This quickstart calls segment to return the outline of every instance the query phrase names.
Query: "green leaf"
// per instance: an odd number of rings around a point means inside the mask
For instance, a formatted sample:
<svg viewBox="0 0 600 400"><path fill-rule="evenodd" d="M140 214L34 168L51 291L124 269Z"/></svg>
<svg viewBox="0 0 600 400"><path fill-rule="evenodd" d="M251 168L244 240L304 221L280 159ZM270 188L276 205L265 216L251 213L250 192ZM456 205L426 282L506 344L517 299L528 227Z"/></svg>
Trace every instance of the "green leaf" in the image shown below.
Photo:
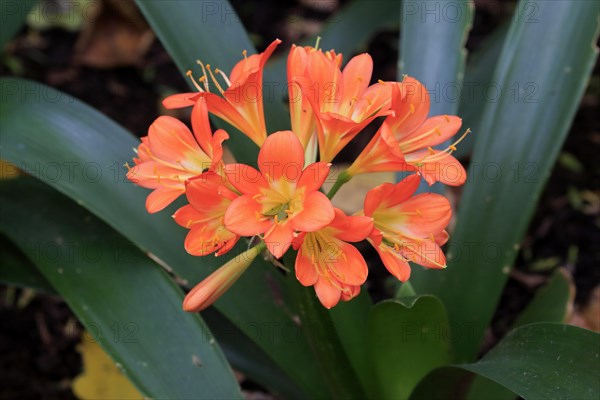
<svg viewBox="0 0 600 400"><path fill-rule="evenodd" d="M403 3L401 16L400 47L400 56L398 66L398 79L402 79L402 75L406 74L415 78L424 84L430 95L431 104L430 115L455 114L458 108L458 103L462 89L462 83L465 65L466 51L464 46L473 17L473 3L467 0L445 0L434 2L426 0L417 0ZM437 184L432 188L424 182L420 185L420 192L429 191L441 193L446 189L441 184ZM442 148L450 142L438 146ZM399 175L397 179L401 179L404 175Z"/></svg>
<svg viewBox="0 0 600 400"><path fill-rule="evenodd" d="M38 0L0 0L0 9L2 12L0 19L0 51L3 51L8 42L19 30L25 23L27 15Z"/></svg>
<svg viewBox="0 0 600 400"><path fill-rule="evenodd" d="M571 280L566 271L559 269L553 275L546 285L541 288L536 292L535 296L520 315L513 325L513 329L527 324L539 322L549 322L564 323L566 319L569 307L574 295L574 291ZM515 398L515 394L491 380L478 376L474 380L468 395L468 399L476 400L483 399L491 399L498 400L505 399L510 400Z"/></svg>
<svg viewBox="0 0 600 400"><path fill-rule="evenodd" d="M0 236L0 281L11 285L15 285L21 287L29 287L42 290L48 293L55 293L54 289L51 285L30 260L11 242L5 236Z"/></svg>
<svg viewBox="0 0 600 400"><path fill-rule="evenodd" d="M600 395L600 384L597 379L600 374L600 335L591 331L572 326L553 323L536 323L521 327L513 331L477 363L460 365L438 369L426 377L417 388L411 399L452 398L453 389L448 383L457 381L461 376L458 369L471 372L496 382L527 400L540 399L568 399L576 400L597 399Z"/></svg>
<svg viewBox="0 0 600 400"><path fill-rule="evenodd" d="M364 345L367 343L368 327L368 319L372 304L371 298L364 288L360 295L348 302L341 302L329 311L330 316L344 351L347 356L352 367L358 377L363 388L367 388L370 384L372 371L368 363L369 359L368 348Z"/></svg>
<svg viewBox="0 0 600 400"><path fill-rule="evenodd" d="M464 139L457 148L455 155L460 158L471 154L480 131L480 124L486 104L494 98L498 83L492 81L496 63L500 56L510 23L504 23L485 39L478 49L468 55L457 115L463 119L463 127L470 128L473 132Z"/></svg>
<svg viewBox="0 0 600 400"><path fill-rule="evenodd" d="M385 301L376 305L372 310L369 321L369 338L367 343L375 378L370 398L406 399L420 380L432 370L451 361L451 347L449 341L448 322L443 304L434 296L422 296L408 300L404 303L397 300Z"/></svg>
<svg viewBox="0 0 600 400"><path fill-rule="evenodd" d="M473 4L466 0L444 0L433 3L426 0L417 0L403 4L401 17L400 50L400 58L398 66L398 73L400 80L404 73L414 77L423 83L430 93L431 97L431 115L450 114L456 114L462 83L466 53L464 46L473 17Z"/></svg>
<svg viewBox="0 0 600 400"><path fill-rule="evenodd" d="M341 326L336 327L332 313L323 306L318 299L312 287L304 287L296 278L293 273L288 278L293 298L298 307L300 323L307 334L307 338L319 369L326 380L332 398L355 399L361 399L365 397L361 383L357 378L356 373L344 347L349 342L343 343L339 334L343 331L338 330ZM292 250L284 254L283 261L289 266L294 265L297 253ZM344 312L335 314L339 317L344 317ZM344 318L347 323L351 322Z"/></svg>
<svg viewBox="0 0 600 400"><path fill-rule="evenodd" d="M3 205L0 216L0 229L37 265L44 276L65 300L93 337L88 339L98 341L144 394L151 397L187 398L199 396L213 398L241 398L239 387L225 358L216 344L204 339L210 334L207 327L197 315L186 313L181 310L183 294L164 270L153 262L121 236L80 207L51 188L32 179L18 179L0 183L0 197Z"/></svg>
<svg viewBox="0 0 600 400"><path fill-rule="evenodd" d="M233 7L227 0L207 1L178 1L175 7L173 3L162 1L137 1L136 2L154 31L179 68L182 74L189 70L199 70L195 60L199 59L224 71L229 72L237 62L243 58L242 51L246 50L251 54L254 48ZM288 89L265 71L263 87L263 99L268 133L289 128L289 116L286 112L283 99ZM226 129L231 137L227 144L239 162L256 164L258 148L244 135L238 132L234 135L232 127L215 118L213 122L219 127Z"/></svg>
<svg viewBox="0 0 600 400"><path fill-rule="evenodd" d="M308 396L305 391L294 382L283 371L240 327L235 325L214 307L210 307L201 313L206 322L212 329L213 334L232 366L255 382L259 383L272 393L286 399L306 399ZM288 340L296 340L299 332L289 329Z"/></svg>
<svg viewBox="0 0 600 400"><path fill-rule="evenodd" d="M468 361L475 357L485 330L491 319L501 294L518 248L541 192L572 121L597 55L594 44L598 33L597 5L593 2L543 1L523 1L520 5L509 32L493 78L503 89L498 100L487 104L482 120L468 178L461 201L456 230L449 245L449 261L447 270L416 274L413 284L418 293L435 293L446 305L451 325L457 361ZM520 89L515 92L509 89L516 83ZM535 16L531 17L531 6L535 11Z"/></svg>
<svg viewBox="0 0 600 400"><path fill-rule="evenodd" d="M162 265L170 269L190 285L194 285L231 257L192 257L185 252L183 245L186 230L174 223L170 215L174 208L152 215L147 214L144 205L148 190L137 187L126 180L123 164L130 160L139 141L114 122L81 102L49 87L18 79L1 78L0 85L4 90L0 110L0 130L2 134L2 157L62 192L103 220ZM215 303L215 307L243 331L296 382L312 396L319 396L326 392L321 376L311 366L314 362L302 331L296 324L281 274L270 264L256 260L230 291ZM241 242L231 253L238 254L244 246ZM297 339L289 340L287 336L297 333Z"/></svg>

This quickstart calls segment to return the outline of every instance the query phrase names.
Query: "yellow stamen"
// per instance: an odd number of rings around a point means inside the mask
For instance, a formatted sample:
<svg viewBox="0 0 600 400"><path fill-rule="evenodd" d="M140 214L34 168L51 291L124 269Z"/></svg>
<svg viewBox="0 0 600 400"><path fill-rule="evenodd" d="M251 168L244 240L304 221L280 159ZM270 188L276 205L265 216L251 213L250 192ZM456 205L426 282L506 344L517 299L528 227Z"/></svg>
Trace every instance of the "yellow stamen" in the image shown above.
<svg viewBox="0 0 600 400"><path fill-rule="evenodd" d="M209 90L209 82L208 82L206 70L204 65L201 60L196 60L197 64L200 65L203 73L203 77L200 80L204 83L206 91L208 92Z"/></svg>
<svg viewBox="0 0 600 400"><path fill-rule="evenodd" d="M450 145L447 148L436 153L436 151L434 155L427 156L416 162L421 163L426 161L428 162L440 160L446 157L457 150L456 144L457 145L472 131L468 128L460 138Z"/></svg>
<svg viewBox="0 0 600 400"><path fill-rule="evenodd" d="M232 86L231 85L231 83L229 79L225 73L221 70L217 68L216 70L215 68L215 73L219 73L227 84L228 87Z"/></svg>
<svg viewBox="0 0 600 400"><path fill-rule="evenodd" d="M318 50L319 49L319 45L321 40L321 37L319 36L317 36L316 41L315 48L314 46L315 50Z"/></svg>
<svg viewBox="0 0 600 400"><path fill-rule="evenodd" d="M186 74L191 80L196 89L200 92L204 92L204 91L196 81L194 78L191 70L188 70L186 73Z"/></svg>
<svg viewBox="0 0 600 400"><path fill-rule="evenodd" d="M211 69L210 64L208 64L207 63L206 68L213 82L221 94L225 93L224 92L223 88L221 87Z"/></svg>

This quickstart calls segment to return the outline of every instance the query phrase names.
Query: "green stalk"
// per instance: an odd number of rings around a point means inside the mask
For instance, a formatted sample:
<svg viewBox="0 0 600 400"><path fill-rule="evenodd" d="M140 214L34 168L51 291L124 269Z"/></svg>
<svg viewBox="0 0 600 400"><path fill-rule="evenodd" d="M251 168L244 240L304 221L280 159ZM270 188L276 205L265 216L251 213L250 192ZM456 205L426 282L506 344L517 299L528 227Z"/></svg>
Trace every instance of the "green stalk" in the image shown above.
<svg viewBox="0 0 600 400"><path fill-rule="evenodd" d="M329 312L319 301L312 287L303 287L292 272L288 278L293 299L297 305L302 327L302 331L305 335L311 349L328 384L333 399L365 399L366 395L343 347ZM291 269L294 264L297 251L289 250L284 257L284 263Z"/></svg>
<svg viewBox="0 0 600 400"><path fill-rule="evenodd" d="M349 181L352 177L352 176L347 173L347 170L345 170L340 173L334 185L329 191L326 196L331 200L343 185Z"/></svg>

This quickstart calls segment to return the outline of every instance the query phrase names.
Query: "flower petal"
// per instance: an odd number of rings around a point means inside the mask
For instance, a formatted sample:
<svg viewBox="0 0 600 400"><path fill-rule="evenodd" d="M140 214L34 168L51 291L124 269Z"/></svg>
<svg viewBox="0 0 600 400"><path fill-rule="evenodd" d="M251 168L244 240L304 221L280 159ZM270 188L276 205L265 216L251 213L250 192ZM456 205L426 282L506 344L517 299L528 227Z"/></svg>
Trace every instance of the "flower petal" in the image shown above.
<svg viewBox="0 0 600 400"><path fill-rule="evenodd" d="M183 227L190 229L194 224L205 219L206 217L205 213L198 212L192 205L188 204L178 209L174 214L173 217L176 223Z"/></svg>
<svg viewBox="0 0 600 400"><path fill-rule="evenodd" d="M332 247L326 250L330 255L327 265L335 278L340 282L346 285L361 285L366 281L368 273L368 267L361 253L351 244L338 240L328 244Z"/></svg>
<svg viewBox="0 0 600 400"><path fill-rule="evenodd" d="M330 200L322 193L317 191L313 191L307 193L304 199L303 208L300 212L290 217L290 225L296 230L306 232L312 232L321 229L330 223L335 218L334 209Z"/></svg>
<svg viewBox="0 0 600 400"><path fill-rule="evenodd" d="M428 118L421 126L401 137L396 136L398 139L400 150L405 153L413 152L420 149L435 146L446 141L456 134L462 125L462 119L455 116L441 115Z"/></svg>
<svg viewBox="0 0 600 400"><path fill-rule="evenodd" d="M292 131L279 131L268 136L259 153L258 160L258 165L261 172L269 181L276 181L282 178L289 182L297 182L300 178L304 165L304 150L297 136Z"/></svg>
<svg viewBox="0 0 600 400"><path fill-rule="evenodd" d="M201 95L199 92L195 92L191 93L185 93L177 94L169 96L162 101L163 106L168 109L184 108L185 107L193 106Z"/></svg>
<svg viewBox="0 0 600 400"><path fill-rule="evenodd" d="M312 262L311 258L305 254L302 248L298 252L295 263L295 271L296 277L301 284L305 286L311 286L315 284L318 278L318 274L314 264Z"/></svg>
<svg viewBox="0 0 600 400"><path fill-rule="evenodd" d="M358 242L367 238L374 228L373 224L373 220L371 217L363 216L343 216L343 221L341 224L337 221L340 219L337 214L342 211L336 208L336 219L332 222L331 227L340 231L335 236L339 239L348 242Z"/></svg>
<svg viewBox="0 0 600 400"><path fill-rule="evenodd" d="M460 186L466 182L467 172L459 161L453 156L446 153L444 154L440 151L434 150L433 152L427 151L423 151L406 155L407 162L415 166L426 181L430 186L437 181L450 186Z"/></svg>
<svg viewBox="0 0 600 400"><path fill-rule="evenodd" d="M212 157L213 152L212 145L213 137L208 117L208 109L204 97L201 97L194 105L192 110L191 121L194 135L198 143L204 152Z"/></svg>
<svg viewBox="0 0 600 400"><path fill-rule="evenodd" d="M315 291L319 300L323 306L329 309L337 305L341 297L341 290L337 288L324 278L319 278L315 285L314 284Z"/></svg>
<svg viewBox="0 0 600 400"><path fill-rule="evenodd" d="M422 125L429 113L430 105L430 100L429 95L425 87L418 81L411 77L406 77L400 84L399 82L397 89L393 91L392 108L396 115L386 117L386 121L398 139Z"/></svg>
<svg viewBox="0 0 600 400"><path fill-rule="evenodd" d="M300 188L304 187L307 192L319 190L327 178L330 172L331 164L323 162L317 162L309 165L302 171L302 174L297 184L297 187Z"/></svg>
<svg viewBox="0 0 600 400"><path fill-rule="evenodd" d="M287 221L280 223L274 223L272 227L264 234L264 241L268 249L275 258L281 258L289 248L294 238L293 231L289 223Z"/></svg>
<svg viewBox="0 0 600 400"><path fill-rule="evenodd" d="M159 159L167 161L174 166L178 166L183 170L191 170L201 172L202 170L211 166L212 162L211 158L205 153L201 149L187 126L177 119L169 116L161 116L155 120L153 124L149 127L148 140L150 149L153 155Z"/></svg>
<svg viewBox="0 0 600 400"><path fill-rule="evenodd" d="M185 188L179 188L161 187L156 189L147 196L146 203L146 208L149 213L154 213L158 212L162 210L170 204L182 194L185 192Z"/></svg>
<svg viewBox="0 0 600 400"><path fill-rule="evenodd" d="M410 278L411 270L409 263L400 255L392 248L384 244L375 247L384 265L389 272L399 280L403 282L407 281Z"/></svg>
<svg viewBox="0 0 600 400"><path fill-rule="evenodd" d="M372 189L367 192L364 202L364 214L369 217L372 216L376 209L379 208L383 201L394 191L395 185L391 183L384 183Z"/></svg>
<svg viewBox="0 0 600 400"><path fill-rule="evenodd" d="M446 267L446 258L439 245L431 240L422 240L420 241L408 241L400 246L400 252L408 259L427 268L442 269Z"/></svg>
<svg viewBox="0 0 600 400"><path fill-rule="evenodd" d="M273 223L270 219L265 219L260 215L261 205L253 199L251 195L244 195L231 202L227 208L224 217L224 223L227 229L232 232L242 236L252 236L261 234L268 230Z"/></svg>
<svg viewBox="0 0 600 400"><path fill-rule="evenodd" d="M268 187L268 184L259 171L246 164L226 164L224 170L224 171L230 183L239 191L244 194L255 194L259 192L261 188Z"/></svg>

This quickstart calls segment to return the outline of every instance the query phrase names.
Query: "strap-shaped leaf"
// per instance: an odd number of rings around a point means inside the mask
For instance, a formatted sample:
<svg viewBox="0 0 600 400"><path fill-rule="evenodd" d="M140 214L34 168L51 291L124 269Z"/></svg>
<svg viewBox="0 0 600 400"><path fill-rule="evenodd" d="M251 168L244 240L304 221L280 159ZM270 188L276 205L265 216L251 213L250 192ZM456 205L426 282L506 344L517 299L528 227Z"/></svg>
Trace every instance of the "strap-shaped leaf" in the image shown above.
<svg viewBox="0 0 600 400"><path fill-rule="evenodd" d="M473 4L467 0L444 0L433 3L426 0L420 0L403 3L401 16L400 51L400 61L398 65L399 79L404 73L414 77L423 83L430 93L431 97L431 115L448 114L455 114L458 108L458 103L461 90L465 64L466 52L464 46L473 18Z"/></svg>
<svg viewBox="0 0 600 400"><path fill-rule="evenodd" d="M55 293L54 289L44 276L40 273L36 267L16 246L5 237L1 235L0 240L0 281L11 285L15 285L21 287L28 287L38 289L48 293Z"/></svg>
<svg viewBox="0 0 600 400"><path fill-rule="evenodd" d="M430 94L431 104L430 115L451 114L456 114L460 97L465 66L466 50L464 46L473 16L473 4L467 0L445 0L433 2L425 0L420 0L403 3L401 15L400 48L400 56L398 66L398 79L402 79L402 75L406 74L416 78L424 84ZM445 190L444 186L438 183L432 189L424 181L420 187L420 192L431 191L441 193ZM402 178L403 174L398 174L398 179Z"/></svg>
<svg viewBox="0 0 600 400"><path fill-rule="evenodd" d="M371 357L370 364L373 369L374 379L371 390L371 398L396 399L406 399L421 379L434 369L444 365L451 361L451 350L448 321L443 304L434 296L423 296L403 302L397 300L385 301L378 304L372 309L369 320L369 329L368 350Z"/></svg>
<svg viewBox="0 0 600 400"><path fill-rule="evenodd" d="M446 306L453 329L453 340L458 361L468 361L475 357L483 334L493 314L522 238L542 189L566 135L597 56L597 50L594 45L598 31L597 3L589 1L574 2L564 1L522 1L517 11L518 18L514 18L493 78L503 88L497 101L486 104L471 165L469 178L464 190L457 219L458 223L449 246L449 263L446 271L419 274L413 283L418 293L432 293L438 295ZM516 93L509 88L513 83L521 86ZM531 16L530 8L535 8L535 16ZM472 330L473 334L465 335L465 330Z"/></svg>
<svg viewBox="0 0 600 400"><path fill-rule="evenodd" d="M30 178L0 182L0 198L3 206L0 211L0 229L37 265L44 276L62 296L93 337L88 340L97 340L121 367L143 394L155 398L241 398L239 387L227 362L216 343L205 339L211 335L208 328L197 315L183 312L181 308L183 294L164 270L126 240L82 208L50 187Z"/></svg>
<svg viewBox="0 0 600 400"><path fill-rule="evenodd" d="M419 385L410 399L455 399L455 382L465 377L464 370L484 377L501 385L527 400L542 399L589 400L597 399L600 395L600 384L597 379L600 374L600 335L591 331L572 326L553 323L537 323L523 326L513 331L506 337L480 361L476 363L444 367L429 374Z"/></svg>
<svg viewBox="0 0 600 400"><path fill-rule="evenodd" d="M132 150L139 142L118 124L81 102L49 87L19 79L3 78L0 82L3 92L0 113L0 130L2 134L2 157L62 192L103 220L145 252L172 270L191 285L198 282L231 257L193 257L184 252L183 241L187 231L173 222L168 210L152 215L147 214L144 204L148 190L137 187L126 180L123 164L131 160ZM301 329L295 324L280 272L268 264L257 260L231 289L214 305L234 324L238 326L290 376L315 397L327 390L319 385L320 375L310 367L314 363ZM244 245L240 244L231 254L239 254ZM294 340L288 340L288 335L298 335Z"/></svg>
<svg viewBox="0 0 600 400"><path fill-rule="evenodd" d="M567 272L559 269L553 275L546 285L539 289L536 293L534 297L517 319L512 328L514 329L527 324L541 322L549 322L562 323L566 322L568 311L574 296L574 288ZM495 382L481 376L477 376L473 381L467 399L472 400L491 398L495 400L512 400L516 397L513 393Z"/></svg>
<svg viewBox="0 0 600 400"><path fill-rule="evenodd" d="M205 1L182 0L175 3L164 1L141 1L136 2L156 34L184 75L187 70L199 70L195 60L200 60L229 73L235 64L243 58L242 51L247 50L250 54L254 53L254 48L232 5L227 0ZM289 115L285 110L284 98L287 94L287 88L273 78L269 73L265 71L263 97L268 133L290 128ZM234 135L231 128L215 118L213 122L227 130L231 135L228 145L239 162L256 163L258 148L243 135L238 132Z"/></svg>

